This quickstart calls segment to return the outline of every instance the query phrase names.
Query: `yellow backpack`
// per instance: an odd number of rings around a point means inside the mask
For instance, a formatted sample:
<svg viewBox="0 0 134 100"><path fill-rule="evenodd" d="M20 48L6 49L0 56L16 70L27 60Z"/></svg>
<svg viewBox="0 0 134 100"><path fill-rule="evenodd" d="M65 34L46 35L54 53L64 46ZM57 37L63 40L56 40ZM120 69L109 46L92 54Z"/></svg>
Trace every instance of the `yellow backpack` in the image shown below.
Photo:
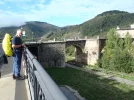
<svg viewBox="0 0 134 100"><path fill-rule="evenodd" d="M2 42L2 47L4 51L5 55L9 56L13 56L13 53L11 41L12 38L10 34L6 33Z"/></svg>

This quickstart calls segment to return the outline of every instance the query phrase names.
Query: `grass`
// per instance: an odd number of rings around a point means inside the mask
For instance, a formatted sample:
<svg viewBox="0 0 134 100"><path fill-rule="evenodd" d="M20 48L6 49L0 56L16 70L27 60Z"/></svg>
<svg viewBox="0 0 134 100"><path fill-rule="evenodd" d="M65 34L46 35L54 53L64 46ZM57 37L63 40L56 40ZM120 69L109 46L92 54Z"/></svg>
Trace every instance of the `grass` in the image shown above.
<svg viewBox="0 0 134 100"><path fill-rule="evenodd" d="M104 74L111 75L117 77L123 78L129 80L134 81L134 73L127 74L127 73L116 71L111 71L107 69L100 68L92 66L84 65L86 66L82 66L82 68L89 70L90 70L106 73Z"/></svg>
<svg viewBox="0 0 134 100"><path fill-rule="evenodd" d="M70 61L75 59L75 57L69 56L67 56L66 59L66 61Z"/></svg>
<svg viewBox="0 0 134 100"><path fill-rule="evenodd" d="M102 72L108 75L109 75L122 78L129 80L134 81L134 72L132 73L127 74L127 73L116 71L114 71L106 69L100 68L96 65L96 66L87 65L81 64L77 62L76 63L73 57L67 57L67 62L73 65L75 65L88 70L94 70L92 71Z"/></svg>
<svg viewBox="0 0 134 100"><path fill-rule="evenodd" d="M104 78L100 76L95 75L85 72L76 69L70 68L47 68L45 69L53 79L59 85L66 85L70 86L78 91L82 97L84 97L88 100L134 100L134 86L130 86L125 84L119 83L115 81Z"/></svg>

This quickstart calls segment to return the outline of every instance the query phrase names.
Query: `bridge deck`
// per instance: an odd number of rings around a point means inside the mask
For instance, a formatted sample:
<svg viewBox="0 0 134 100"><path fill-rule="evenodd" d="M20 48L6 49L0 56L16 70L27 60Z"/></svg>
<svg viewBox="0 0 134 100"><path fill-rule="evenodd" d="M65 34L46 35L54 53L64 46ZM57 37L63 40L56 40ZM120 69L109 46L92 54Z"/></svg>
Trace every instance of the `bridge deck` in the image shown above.
<svg viewBox="0 0 134 100"><path fill-rule="evenodd" d="M30 100L30 94L28 86L28 83L26 79L24 80L14 80L12 77L12 64L13 60L12 62L12 57L9 57L8 60L8 64L3 65L2 68L2 72L1 70L2 74L2 77L0 79L0 100Z"/></svg>

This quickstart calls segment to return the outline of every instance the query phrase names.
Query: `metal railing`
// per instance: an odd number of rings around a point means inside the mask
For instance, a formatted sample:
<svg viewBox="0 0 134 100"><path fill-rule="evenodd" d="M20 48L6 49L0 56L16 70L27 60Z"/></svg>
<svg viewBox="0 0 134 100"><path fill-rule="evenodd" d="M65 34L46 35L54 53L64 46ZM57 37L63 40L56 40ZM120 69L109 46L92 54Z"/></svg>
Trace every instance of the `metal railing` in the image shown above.
<svg viewBox="0 0 134 100"><path fill-rule="evenodd" d="M37 60L26 47L24 50L23 59L24 57L23 62L25 62L26 70L28 78L29 88L30 86L31 99L34 100L68 100L67 98L60 89L57 85L47 73L45 70L40 64Z"/></svg>

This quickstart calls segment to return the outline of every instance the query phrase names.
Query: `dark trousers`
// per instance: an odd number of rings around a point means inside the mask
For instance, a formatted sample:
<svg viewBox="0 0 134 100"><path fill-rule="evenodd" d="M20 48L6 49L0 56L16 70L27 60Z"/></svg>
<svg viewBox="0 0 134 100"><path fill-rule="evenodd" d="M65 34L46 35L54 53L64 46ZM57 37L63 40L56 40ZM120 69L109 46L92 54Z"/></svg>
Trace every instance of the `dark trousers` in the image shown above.
<svg viewBox="0 0 134 100"><path fill-rule="evenodd" d="M8 60L6 55L4 53L3 57L4 61L4 64L8 64Z"/></svg>

